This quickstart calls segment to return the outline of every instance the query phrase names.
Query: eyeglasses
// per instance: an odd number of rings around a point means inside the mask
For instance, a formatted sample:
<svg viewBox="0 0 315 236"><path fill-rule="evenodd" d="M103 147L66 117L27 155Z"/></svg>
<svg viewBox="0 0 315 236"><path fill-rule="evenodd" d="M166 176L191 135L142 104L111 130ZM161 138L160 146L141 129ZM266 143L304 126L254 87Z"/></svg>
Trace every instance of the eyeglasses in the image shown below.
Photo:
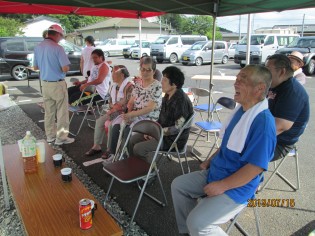
<svg viewBox="0 0 315 236"><path fill-rule="evenodd" d="M138 69L142 72L151 72L154 70L150 68L145 68L141 67Z"/></svg>

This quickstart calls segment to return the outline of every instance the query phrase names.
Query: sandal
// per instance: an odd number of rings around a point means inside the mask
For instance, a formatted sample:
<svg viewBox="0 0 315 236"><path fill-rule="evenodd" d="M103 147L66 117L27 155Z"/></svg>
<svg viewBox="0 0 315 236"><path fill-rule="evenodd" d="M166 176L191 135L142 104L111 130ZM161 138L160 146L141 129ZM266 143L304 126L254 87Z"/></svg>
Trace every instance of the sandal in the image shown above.
<svg viewBox="0 0 315 236"><path fill-rule="evenodd" d="M101 158L106 160L107 159L110 157L111 153L109 151L105 151L102 155Z"/></svg>
<svg viewBox="0 0 315 236"><path fill-rule="evenodd" d="M87 156L92 156L96 154L100 153L103 151L101 149L97 150L93 149L90 149L89 151L84 154Z"/></svg>

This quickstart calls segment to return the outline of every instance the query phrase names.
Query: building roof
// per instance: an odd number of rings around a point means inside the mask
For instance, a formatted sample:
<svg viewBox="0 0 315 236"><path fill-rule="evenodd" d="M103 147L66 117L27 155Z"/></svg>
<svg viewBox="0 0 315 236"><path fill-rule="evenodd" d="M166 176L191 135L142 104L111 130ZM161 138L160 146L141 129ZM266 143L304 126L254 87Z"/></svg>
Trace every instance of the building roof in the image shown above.
<svg viewBox="0 0 315 236"><path fill-rule="evenodd" d="M298 24L300 25L275 25L271 28L275 29L279 28L281 29L286 28L295 27L297 28L297 32L301 32L302 30L302 25ZM315 32L315 24L304 24L304 32Z"/></svg>
<svg viewBox="0 0 315 236"><path fill-rule="evenodd" d="M38 17L35 17L37 18L27 20L25 23L26 24L34 23L40 21L45 20L53 22L60 23L60 21L58 19L42 15Z"/></svg>
<svg viewBox="0 0 315 236"><path fill-rule="evenodd" d="M139 20L137 19L117 18L109 18L109 19L84 27L76 30L80 31L93 30L95 29L108 28L116 27L121 28L119 27L130 28L138 28L139 26ZM154 23L156 22L151 23L144 19L141 19L141 27L144 28L157 28L159 29L160 27L159 23ZM166 28L166 24L162 24L163 29Z"/></svg>

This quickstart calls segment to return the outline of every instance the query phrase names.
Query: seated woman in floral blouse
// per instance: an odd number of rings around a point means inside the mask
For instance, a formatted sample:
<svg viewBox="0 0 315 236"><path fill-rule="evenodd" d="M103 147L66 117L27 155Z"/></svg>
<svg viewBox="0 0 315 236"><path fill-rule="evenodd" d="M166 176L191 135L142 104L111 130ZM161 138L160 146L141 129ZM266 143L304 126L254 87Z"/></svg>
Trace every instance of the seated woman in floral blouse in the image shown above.
<svg viewBox="0 0 315 236"><path fill-rule="evenodd" d="M108 155L103 155L102 158L109 162L112 160L114 154L115 154L120 132L120 127L123 122L127 125L124 131L124 138L129 132L130 128L137 122L141 120L154 120L156 121L159 117L162 100L162 92L161 83L153 78L156 68L156 64L155 60L151 57L142 57L140 63L140 78L135 82L135 86L132 92L132 94L127 106L128 108L128 112L116 118L112 123L113 126L112 131L112 137Z"/></svg>
<svg viewBox="0 0 315 236"><path fill-rule="evenodd" d="M162 90L165 94L162 101L162 105L159 117L158 122L163 128L164 134L162 146L161 150L168 150L177 136L180 130L183 126L185 122L193 113L193 107L189 98L181 88L183 86L185 78L181 70L174 66L171 66L164 69L162 73L163 74L162 83ZM152 137L140 134L134 134L131 138L129 145L129 151L131 155L139 156L145 158L149 161L150 153L155 150L158 143L157 140L153 139ZM190 128L187 128L181 135L177 143L179 149L182 149L187 142Z"/></svg>

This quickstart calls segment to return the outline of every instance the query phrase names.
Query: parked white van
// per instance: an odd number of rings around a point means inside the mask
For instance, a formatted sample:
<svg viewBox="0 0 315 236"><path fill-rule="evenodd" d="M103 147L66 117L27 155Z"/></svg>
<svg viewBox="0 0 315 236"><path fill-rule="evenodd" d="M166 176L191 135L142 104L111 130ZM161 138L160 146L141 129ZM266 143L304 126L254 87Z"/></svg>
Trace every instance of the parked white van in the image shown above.
<svg viewBox="0 0 315 236"><path fill-rule="evenodd" d="M250 57L250 64L264 64L267 58L275 53L275 51L279 49L284 47L289 44L295 39L300 36L296 34L251 34ZM235 63L240 64L241 67L244 67L246 63L247 36L245 36L237 46L235 50L234 61Z"/></svg>
<svg viewBox="0 0 315 236"><path fill-rule="evenodd" d="M162 63L164 59L165 60L169 60L172 64L177 62L179 58L181 58L183 52L193 45L195 42L202 41L206 41L208 40L206 36L190 35L166 35L164 36L160 36L156 41L151 44L151 51L150 55L156 58L157 62Z"/></svg>
<svg viewBox="0 0 315 236"><path fill-rule="evenodd" d="M140 53L140 48L138 47L134 48L131 53L131 58L135 59L139 59L143 56L150 56L150 42L142 42L142 46L141 51Z"/></svg>
<svg viewBox="0 0 315 236"><path fill-rule="evenodd" d="M117 55L123 55L123 49L127 47L130 47L136 43L136 39L134 38L128 38L124 39L110 39L103 44L100 44L96 47L103 50L105 57L107 57ZM138 42L140 41L138 40L137 40Z"/></svg>

